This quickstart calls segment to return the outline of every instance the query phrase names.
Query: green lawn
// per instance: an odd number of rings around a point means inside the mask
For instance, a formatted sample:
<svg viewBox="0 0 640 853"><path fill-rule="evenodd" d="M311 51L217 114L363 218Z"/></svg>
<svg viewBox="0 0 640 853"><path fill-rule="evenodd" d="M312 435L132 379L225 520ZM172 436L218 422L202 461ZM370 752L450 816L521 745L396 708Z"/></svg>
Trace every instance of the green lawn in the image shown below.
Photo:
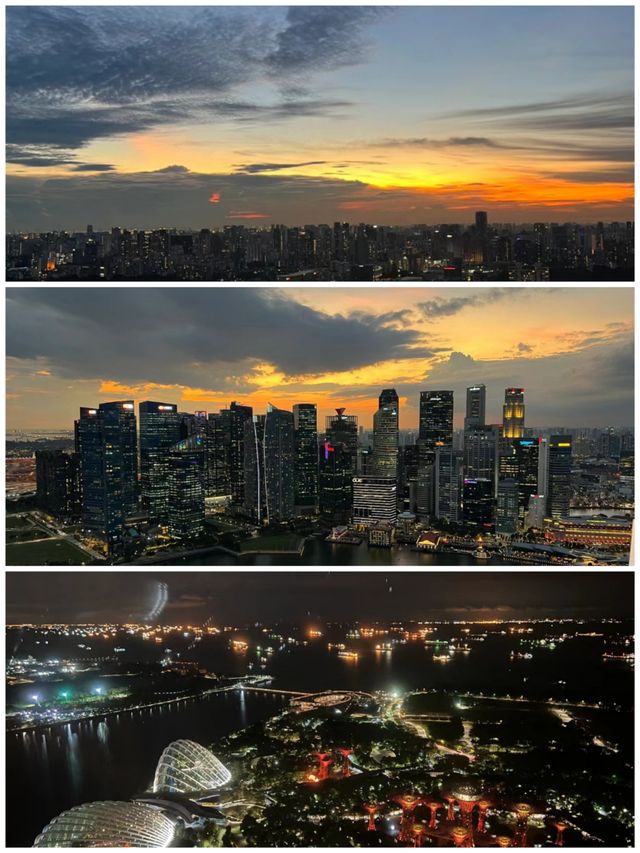
<svg viewBox="0 0 640 853"><path fill-rule="evenodd" d="M286 533L269 536L261 536L245 540L240 543L241 552L252 551L297 551L300 547L304 538L294 533Z"/></svg>
<svg viewBox="0 0 640 853"><path fill-rule="evenodd" d="M78 565L91 563L91 557L65 540L53 540L41 542L30 542L18 544L9 544L6 548L6 555L7 565Z"/></svg>
<svg viewBox="0 0 640 853"><path fill-rule="evenodd" d="M6 520L6 529L14 529L27 528L32 526L32 522L28 517L24 517L19 515L7 515Z"/></svg>

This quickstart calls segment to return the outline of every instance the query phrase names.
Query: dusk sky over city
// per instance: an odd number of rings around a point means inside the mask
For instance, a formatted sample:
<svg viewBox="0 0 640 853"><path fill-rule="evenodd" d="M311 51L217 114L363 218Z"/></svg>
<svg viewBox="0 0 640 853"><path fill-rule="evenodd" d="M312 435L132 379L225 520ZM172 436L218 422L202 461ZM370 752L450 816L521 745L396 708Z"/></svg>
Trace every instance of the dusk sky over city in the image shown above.
<svg viewBox="0 0 640 853"><path fill-rule="evenodd" d="M505 386L525 387L526 426L627 426L633 423L633 290L628 288L348 288L139 288L8 288L7 292L8 429L71 429L80 407L115 399L154 400L177 403L182 411L217 411L236 399L263 413L268 403L290 410L295 402L316 402L320 422L341 405L369 429L381 388L396 387L400 400L400 428L417 428L419 391L446 388L455 391L455 426L462 427L465 387L475 383L487 384L487 422L501 422Z"/></svg>
<svg viewBox="0 0 640 853"><path fill-rule="evenodd" d="M550 616L583 617L631 617L633 605L633 575L618 572L573 574L569 572L538 573L468 572L369 573L353 572L243 572L191 573L183 571L153 574L127 573L125 584L121 573L33 572L26 574L9 573L7 581L8 623L24 622L153 620L165 624L202 623L210 618L212 625L228 624L229 619L242 624L256 620L288 620L306 623L313 619L338 620L450 619L543 618ZM166 602L159 614L159 602Z"/></svg>
<svg viewBox="0 0 640 853"><path fill-rule="evenodd" d="M22 7L10 7L7 16L7 230L107 229L115 225L138 228L318 223L341 219L389 224L471 222L476 209L488 210L492 222L632 220L633 216L633 7L160 7Z"/></svg>

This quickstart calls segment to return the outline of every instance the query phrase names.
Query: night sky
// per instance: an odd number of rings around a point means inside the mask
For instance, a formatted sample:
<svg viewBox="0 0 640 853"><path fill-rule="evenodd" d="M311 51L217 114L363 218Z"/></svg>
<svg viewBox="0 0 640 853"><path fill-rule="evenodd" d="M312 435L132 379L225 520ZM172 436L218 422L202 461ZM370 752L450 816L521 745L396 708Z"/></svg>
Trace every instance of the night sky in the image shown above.
<svg viewBox="0 0 640 853"><path fill-rule="evenodd" d="M7 11L7 227L15 230L106 229L116 224L131 227L208 227L234 223L299 225L345 219L392 224L470 222L476 209L488 210L493 222L632 220L633 216L633 7L600 6L338 7L98 6L13 6Z"/></svg>
<svg viewBox="0 0 640 853"><path fill-rule="evenodd" d="M506 572L427 571L411 572L181 572L8 572L7 577L7 623L135 621L169 624L201 624L208 619L219 626L230 623L245 625L256 621L306 623L310 620L328 621L492 618L595 617L633 617L633 575L629 572L531 572L523 570Z"/></svg>
<svg viewBox="0 0 640 853"><path fill-rule="evenodd" d="M321 429L326 416L341 406L369 429L381 389L395 386L400 399L400 428L417 428L419 392L424 390L453 389L455 396L455 427L462 427L466 387L479 382L487 385L487 423L501 423L505 387L524 387L527 427L629 427L633 424L634 358L633 288L463 287L335 287L303 288L215 287L115 287L7 288L7 424L9 429L71 429L80 407L115 399L152 400L178 404L181 411L218 411L234 400L254 407L254 413L264 413L268 403L290 411L295 402L316 402Z"/></svg>

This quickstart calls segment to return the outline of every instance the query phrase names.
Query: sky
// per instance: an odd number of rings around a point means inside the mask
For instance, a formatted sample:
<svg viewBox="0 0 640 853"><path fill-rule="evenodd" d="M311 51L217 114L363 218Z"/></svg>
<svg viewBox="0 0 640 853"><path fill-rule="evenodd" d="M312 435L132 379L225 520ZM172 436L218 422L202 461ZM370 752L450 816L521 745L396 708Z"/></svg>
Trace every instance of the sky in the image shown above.
<svg viewBox="0 0 640 853"><path fill-rule="evenodd" d="M168 572L160 573L76 572L7 573L7 624L49 622L151 621L166 624L201 624L210 618L212 625L248 624L257 620L294 622L356 620L401 620L435 618L451 619L544 618L548 616L633 618L633 574L626 572L530 572L521 570L506 572L397 572L390 574L367 572L365 584L362 572ZM158 603L167 601L160 613Z"/></svg>
<svg viewBox="0 0 640 853"><path fill-rule="evenodd" d="M472 222L475 209L487 210L493 222L632 220L633 214L633 6L470 7L274 6L245 7L203 6L13 6L7 11L7 226L9 230L109 229L113 226L201 228L235 224L307 224L345 220L391 224Z"/></svg>
<svg viewBox="0 0 640 853"><path fill-rule="evenodd" d="M461 287L455 288L349 287L259 288L261 287L125 287L7 288L7 429L72 429L80 407L124 399L178 403L180 411L218 411L234 400L254 407L254 413L265 413L268 403L290 411L295 402L317 403L320 429L326 416L341 406L369 429L381 389L395 387L400 398L400 428L417 428L419 391L453 389L456 427L463 426L466 387L481 382L487 386L487 423L501 423L505 387L525 387L526 426L575 427L631 426L633 422L633 288Z"/></svg>

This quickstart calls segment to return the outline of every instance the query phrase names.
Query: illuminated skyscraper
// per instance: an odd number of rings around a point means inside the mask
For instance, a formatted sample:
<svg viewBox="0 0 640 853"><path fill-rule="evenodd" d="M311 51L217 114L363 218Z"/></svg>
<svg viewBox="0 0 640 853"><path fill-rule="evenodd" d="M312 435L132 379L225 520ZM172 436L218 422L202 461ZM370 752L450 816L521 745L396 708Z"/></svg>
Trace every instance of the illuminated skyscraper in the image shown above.
<svg viewBox="0 0 640 853"><path fill-rule="evenodd" d="M398 471L399 402L395 389L384 389L379 398L379 407L373 417L373 448L375 473L379 477L396 479Z"/></svg>
<svg viewBox="0 0 640 853"><path fill-rule="evenodd" d="M483 529L487 529L493 526L494 506L494 490L492 481L484 478L465 478L463 482L463 518L465 523Z"/></svg>
<svg viewBox="0 0 640 853"><path fill-rule="evenodd" d="M467 388L466 395L466 411L464 423L464 430L477 429L485 426L486 394L486 386L482 384L473 386Z"/></svg>
<svg viewBox="0 0 640 853"><path fill-rule="evenodd" d="M256 523L285 521L294 517L294 427L293 414L269 405L266 415L258 415L245 422L244 444L245 448L244 472L245 480L245 511Z"/></svg>
<svg viewBox="0 0 640 853"><path fill-rule="evenodd" d="M356 473L358 434L357 417L344 414L344 408L338 408L336 414L326 417L325 440L320 449L320 511L327 522L334 524L344 524L350 520L352 504L352 477Z"/></svg>
<svg viewBox="0 0 640 853"><path fill-rule="evenodd" d="M435 452L434 471L435 475L434 480L435 489L434 500L434 513L436 518L452 522L460 521L461 499L460 489L461 485L461 468L459 455L449 446L437 446Z"/></svg>
<svg viewBox="0 0 640 853"><path fill-rule="evenodd" d="M253 412L252 407L232 402L228 410L229 424L229 472L232 502L240 506L244 505L244 450L245 422L251 419Z"/></svg>
<svg viewBox="0 0 640 853"><path fill-rule="evenodd" d="M439 391L426 391L420 392L419 416L419 439L424 440L430 449L444 445L452 445L453 439L454 393L450 390L443 390Z"/></svg>
<svg viewBox="0 0 640 853"><path fill-rule="evenodd" d="M519 520L522 525L527 511L531 495L543 493L539 485L539 463L540 439L536 438L518 439L513 441L508 453L500 457L499 468L499 478L514 478L518 485Z"/></svg>
<svg viewBox="0 0 640 853"><path fill-rule="evenodd" d="M295 457L294 422L293 413L276 408L269 404L266 412L264 431L264 457L267 519L268 523L288 520L294 517L294 461Z"/></svg>
<svg viewBox="0 0 640 853"><path fill-rule="evenodd" d="M505 400L503 408L503 437L506 439L518 439L524 436L525 419L524 388L507 388L505 391Z"/></svg>
<svg viewBox="0 0 640 853"><path fill-rule="evenodd" d="M353 523L368 526L383 521L395 524L397 516L397 484L395 478L369 477L358 476L353 478Z"/></svg>
<svg viewBox="0 0 640 853"><path fill-rule="evenodd" d="M205 439L203 435L196 434L175 444L169 451L169 489L168 516L169 532L174 538L187 540L196 538L204 533L204 521Z"/></svg>
<svg viewBox="0 0 640 853"><path fill-rule="evenodd" d="M224 410L219 413L210 413L207 420L206 433L206 496L229 496L231 492L230 471L230 427L231 415L230 410Z"/></svg>
<svg viewBox="0 0 640 853"><path fill-rule="evenodd" d="M181 439L180 427L181 423L176 404L145 401L139 404L140 436L140 465L142 505L149 515L150 524L166 524L168 519L169 485L169 449Z"/></svg>
<svg viewBox="0 0 640 853"><path fill-rule="evenodd" d="M512 536L516 533L518 525L518 513L519 507L518 484L516 480L511 477L500 478L498 483L495 532L499 534Z"/></svg>
<svg viewBox="0 0 640 853"><path fill-rule="evenodd" d="M293 405L295 444L295 504L297 508L313 511L317 508L318 500L318 445L317 422L317 408L315 404L307 403Z"/></svg>
<svg viewBox="0 0 640 853"><path fill-rule="evenodd" d="M136 420L133 400L102 403L97 409L81 408L77 429L77 439L80 456L82 502L82 527L86 535L102 543L110 556L121 556L124 550L124 521L137 510L137 447Z"/></svg>
<svg viewBox="0 0 640 853"><path fill-rule="evenodd" d="M498 452L499 429L495 427L475 427L464 431L464 476L470 478L490 479L494 486L494 494L496 479L496 463Z"/></svg>
<svg viewBox="0 0 640 853"><path fill-rule="evenodd" d="M552 518L562 518L569 516L571 491L572 447L572 436L556 435L549 438L548 465L547 512Z"/></svg>
<svg viewBox="0 0 640 853"><path fill-rule="evenodd" d="M36 503L39 509L52 516L63 521L69 521L80 518L81 509L80 496L80 462L78 453L68 453L61 450L37 450L35 454L36 464Z"/></svg>

